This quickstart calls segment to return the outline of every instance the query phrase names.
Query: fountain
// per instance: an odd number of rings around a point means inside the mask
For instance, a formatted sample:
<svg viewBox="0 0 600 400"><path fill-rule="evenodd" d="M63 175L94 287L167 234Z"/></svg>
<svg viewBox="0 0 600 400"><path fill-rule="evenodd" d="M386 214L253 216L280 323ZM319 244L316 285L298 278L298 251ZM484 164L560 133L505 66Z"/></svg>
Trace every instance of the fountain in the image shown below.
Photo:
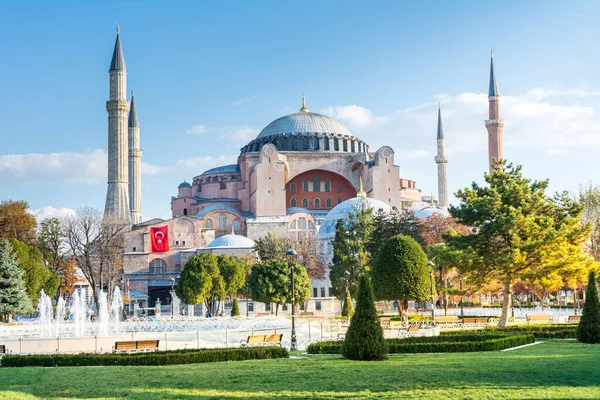
<svg viewBox="0 0 600 400"><path fill-rule="evenodd" d="M59 298L56 305L55 314L55 318L56 336L60 336L61 326L63 323L65 318L66 306L64 298L60 297Z"/></svg>
<svg viewBox="0 0 600 400"><path fill-rule="evenodd" d="M98 331L98 335L104 336L108 335L109 319L109 315L107 295L102 290L98 296L98 323L99 327Z"/></svg>
<svg viewBox="0 0 600 400"><path fill-rule="evenodd" d="M52 305L51 300L49 296L45 294L43 288L41 291L37 309L39 317L40 333L40 337L52 337Z"/></svg>
<svg viewBox="0 0 600 400"><path fill-rule="evenodd" d="M87 310L86 301L85 296L81 292L81 290L76 290L73 295L71 305L69 309L75 326L75 336L80 337L84 336L85 332L85 326Z"/></svg>
<svg viewBox="0 0 600 400"><path fill-rule="evenodd" d="M120 290L118 286L114 288L110 306L110 315L114 325L114 334L119 334L119 323L121 319L121 316L123 308L123 301Z"/></svg>

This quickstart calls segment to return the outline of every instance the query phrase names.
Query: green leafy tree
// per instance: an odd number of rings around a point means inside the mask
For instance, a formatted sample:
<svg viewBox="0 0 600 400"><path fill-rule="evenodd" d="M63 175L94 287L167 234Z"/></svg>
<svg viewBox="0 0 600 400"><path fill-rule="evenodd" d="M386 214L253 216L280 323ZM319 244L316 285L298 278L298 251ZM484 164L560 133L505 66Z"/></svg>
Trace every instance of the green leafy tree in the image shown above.
<svg viewBox="0 0 600 400"><path fill-rule="evenodd" d="M351 318L351 322L341 349L341 354L346 358L354 360L364 360L366 361L387 359L387 346L383 335L383 331L378 319L375 304L373 292L368 276L362 274L359 285L355 315Z"/></svg>
<svg viewBox="0 0 600 400"><path fill-rule="evenodd" d="M225 284L225 292L227 296L232 296L237 294L241 288L245 287L246 279L246 266L236 258L226 255L217 255L220 275L222 276Z"/></svg>
<svg viewBox="0 0 600 400"><path fill-rule="evenodd" d="M376 298L380 300L396 301L403 324L408 324L408 299L425 300L431 297L431 280L427 257L418 243L410 237L399 235L388 240L381 249L377 258L373 263L373 267L371 272Z"/></svg>
<svg viewBox="0 0 600 400"><path fill-rule="evenodd" d="M419 226L413 212L399 210L395 207L388 213L381 209L376 212L373 218L373 224L375 228L369 237L366 247L370 254L373 260L377 257L379 251L388 240L397 235L403 235L411 237L422 245L422 238L419 231Z"/></svg>
<svg viewBox="0 0 600 400"><path fill-rule="evenodd" d="M361 201L349 214L347 218L338 220L336 224L336 232L334 240L332 241L333 249L333 257L329 275L334 290L334 294L342 301L344 297L346 284L344 280L344 274L347 270L350 274L348 284L351 295L356 293L359 277L369 270L370 254L367 248L367 244L370 236L374 228L373 221L373 210L366 201Z"/></svg>
<svg viewBox="0 0 600 400"><path fill-rule="evenodd" d="M463 258L461 252L443 243L441 243L427 247L427 256L434 264L439 273L440 280L443 286L443 302L446 315L447 313L449 288L448 285L449 277L457 268L462 258Z"/></svg>
<svg viewBox="0 0 600 400"><path fill-rule="evenodd" d="M240 311L238 302L237 298L234 298L231 312L231 316L233 317L238 316L240 315Z"/></svg>
<svg viewBox="0 0 600 400"><path fill-rule="evenodd" d="M248 281L250 296L253 300L265 303L274 303L277 305L276 312L278 314L279 305L287 304L291 303L291 277L289 265L286 261L280 260L270 260L253 265ZM309 299L311 286L309 277L305 268L299 264L295 264L294 268L295 292L295 305L303 303Z"/></svg>
<svg viewBox="0 0 600 400"><path fill-rule="evenodd" d="M586 294L586 298L581 318L577 330L577 340L584 343L600 343L600 304L596 284L595 271L590 271Z"/></svg>
<svg viewBox="0 0 600 400"><path fill-rule="evenodd" d="M61 228L61 221L57 218L46 218L40 224L38 236L38 248L43 256L45 264L52 273L60 279L59 291L57 291L57 296L60 296L61 292L68 292L70 288L70 283L74 278L68 275L72 274L72 270L67 259L67 246Z"/></svg>
<svg viewBox="0 0 600 400"><path fill-rule="evenodd" d="M0 315L4 321L7 321L10 315L16 313L26 313L32 311L32 303L27 293L23 277L24 271L19 267L17 258L9 242L0 239Z"/></svg>
<svg viewBox="0 0 600 400"><path fill-rule="evenodd" d="M580 203L584 204L584 210L582 216L582 222L591 224L592 230L589 240L585 244L587 251L593 256L596 261L600 261L600 187L594 186L591 182L586 185L580 185L578 196L577 196Z"/></svg>
<svg viewBox="0 0 600 400"><path fill-rule="evenodd" d="M582 205L572 200L566 193L550 198L544 193L548 185L548 181L531 181L521 175L521 167L503 162L497 164L492 174L485 174L485 180L488 186L483 186L473 183L471 188L459 190L456 195L461 201L458 207L450 206L450 212L459 222L471 228L467 235L448 237L450 246L461 251L467 262L459 266L461 272L468 272L473 280L483 284L493 279L502 283L504 297L502 312L498 326L503 328L507 322L512 300L511 292L513 284L521 279L523 275L536 276L543 276L552 270L560 268L580 255L582 244L589 238L590 230L589 225L581 225L580 220L583 209Z"/></svg>
<svg viewBox="0 0 600 400"><path fill-rule="evenodd" d="M220 273L217 257L208 253L204 253L199 255L191 257L185 265L177 284L176 289L176 295L184 302L188 304L199 304L204 302L209 312L213 313L216 300L225 298L225 283L223 278Z"/></svg>
<svg viewBox="0 0 600 400"><path fill-rule="evenodd" d="M56 294L60 281L60 279L57 274L51 272L44 263L43 256L39 250L13 238L10 242L20 266L24 273L23 277L28 294L33 304L36 304L39 298L41 289L44 289L45 293L51 297Z"/></svg>

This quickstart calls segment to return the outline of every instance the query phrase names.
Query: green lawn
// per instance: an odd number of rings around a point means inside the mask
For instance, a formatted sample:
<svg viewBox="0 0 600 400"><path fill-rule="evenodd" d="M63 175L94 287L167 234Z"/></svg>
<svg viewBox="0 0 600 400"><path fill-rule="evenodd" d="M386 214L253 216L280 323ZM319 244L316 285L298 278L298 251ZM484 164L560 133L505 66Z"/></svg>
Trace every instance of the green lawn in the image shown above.
<svg viewBox="0 0 600 400"><path fill-rule="evenodd" d="M271 398L291 399L310 398L322 399L369 398L459 399L600 399L600 345L586 345L571 341L548 341L542 344L506 352L394 355L384 362L361 362L347 361L337 356L308 356L299 353L291 359L270 360L157 367L105 367L0 369L0 399L112 399L116 398L139 399L213 399L246 398L266 399Z"/></svg>

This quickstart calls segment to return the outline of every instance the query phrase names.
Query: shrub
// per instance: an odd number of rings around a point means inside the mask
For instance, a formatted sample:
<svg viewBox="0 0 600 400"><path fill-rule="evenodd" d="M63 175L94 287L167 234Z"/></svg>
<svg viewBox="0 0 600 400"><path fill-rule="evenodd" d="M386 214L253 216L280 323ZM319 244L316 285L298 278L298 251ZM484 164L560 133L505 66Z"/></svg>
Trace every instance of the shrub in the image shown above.
<svg viewBox="0 0 600 400"><path fill-rule="evenodd" d="M236 361L260 359L283 358L290 357L287 349L280 347L249 347L247 348L217 349L191 349L150 353L118 354L90 354L86 353L76 354L30 355L6 355L2 358L0 367L26 367L33 366L50 367L73 366L149 366L198 363L229 361Z"/></svg>
<svg viewBox="0 0 600 400"><path fill-rule="evenodd" d="M368 277L364 274L360 279L355 313L351 320L349 328L342 346L341 353L345 358L356 360L382 360L387 358L387 347L383 335L383 331L379 322L377 315L372 288Z"/></svg>
<svg viewBox="0 0 600 400"><path fill-rule="evenodd" d="M577 325L578 324L543 324L521 325L512 325L502 328L488 326L481 330L451 331L441 332L440 336L447 336L467 334L476 334L480 335L491 334L500 334L504 335L511 334L532 334L535 338L558 339L575 338Z"/></svg>
<svg viewBox="0 0 600 400"><path fill-rule="evenodd" d="M530 334L512 335L496 334L492 333L480 334L463 334L429 337L417 337L402 339L385 339L388 346L389 353L431 353L496 351L527 344L535 342L534 336ZM310 344L307 349L308 354L340 354L342 346L341 341L326 341Z"/></svg>
<svg viewBox="0 0 600 400"><path fill-rule="evenodd" d="M231 314L232 317L237 316L241 315L240 314L239 306L237 298L234 298L232 307Z"/></svg>
<svg viewBox="0 0 600 400"><path fill-rule="evenodd" d="M349 291L346 291L346 296L343 303L342 313L341 315L346 317L349 321L351 319L354 314L354 307L353 307L351 295Z"/></svg>
<svg viewBox="0 0 600 400"><path fill-rule="evenodd" d="M577 340L584 343L600 343L600 306L596 284L595 273L591 270L589 277L586 293L585 302L583 309L582 315L577 328Z"/></svg>

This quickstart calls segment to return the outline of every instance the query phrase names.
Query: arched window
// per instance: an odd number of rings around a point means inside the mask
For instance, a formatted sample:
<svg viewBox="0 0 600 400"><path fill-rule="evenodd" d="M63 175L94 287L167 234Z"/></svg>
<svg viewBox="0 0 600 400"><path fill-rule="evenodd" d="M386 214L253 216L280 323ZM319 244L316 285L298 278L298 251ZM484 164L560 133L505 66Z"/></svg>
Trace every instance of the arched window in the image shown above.
<svg viewBox="0 0 600 400"><path fill-rule="evenodd" d="M183 213L184 216L187 216L188 214L187 208L184 208Z"/></svg>
<svg viewBox="0 0 600 400"><path fill-rule="evenodd" d="M328 151L329 149L330 151L329 139L330 138L324 138L324 150Z"/></svg>
<svg viewBox="0 0 600 400"><path fill-rule="evenodd" d="M302 201L302 207L307 208L308 208L309 204L307 197L306 199L305 197Z"/></svg>
<svg viewBox="0 0 600 400"><path fill-rule="evenodd" d="M233 230L236 234L237 233L241 231L241 224L239 219L235 218L232 223Z"/></svg>
<svg viewBox="0 0 600 400"><path fill-rule="evenodd" d="M297 207L297 200L294 198L292 198L290 202L290 207Z"/></svg>
<svg viewBox="0 0 600 400"><path fill-rule="evenodd" d="M313 141L313 150L319 150L320 146L319 142L319 138L314 138Z"/></svg>
<svg viewBox="0 0 600 400"><path fill-rule="evenodd" d="M205 229L213 229L213 223L212 219L207 219L205 222Z"/></svg>
<svg viewBox="0 0 600 400"><path fill-rule="evenodd" d="M222 213L219 216L219 230L222 231L226 231L227 229L227 218L226 214Z"/></svg>
<svg viewBox="0 0 600 400"><path fill-rule="evenodd" d="M326 198L326 208L332 208L332 201L329 197L327 200Z"/></svg>
<svg viewBox="0 0 600 400"><path fill-rule="evenodd" d="M291 183L290 186L290 191L291 193L295 193L297 192L297 188L296 183Z"/></svg>
<svg viewBox="0 0 600 400"><path fill-rule="evenodd" d="M310 149L310 139L308 138L303 138L303 150L307 151L308 150Z"/></svg>
<svg viewBox="0 0 600 400"><path fill-rule="evenodd" d="M355 152L355 142L353 141L351 141L351 152Z"/></svg>
<svg viewBox="0 0 600 400"><path fill-rule="evenodd" d="M298 223L298 229L305 230L306 228L306 219L304 218L299 218Z"/></svg>
<svg viewBox="0 0 600 400"><path fill-rule="evenodd" d="M153 260L149 263L149 273L165 273L167 268L166 262L162 259L158 258Z"/></svg>
<svg viewBox="0 0 600 400"><path fill-rule="evenodd" d="M309 181L305 179L303 182L303 192L308 192L309 190Z"/></svg>
<svg viewBox="0 0 600 400"><path fill-rule="evenodd" d="M314 176L313 179L313 191L316 192L320 192L320 177L318 176Z"/></svg>
<svg viewBox="0 0 600 400"><path fill-rule="evenodd" d="M316 198L314 201L314 207L316 208L320 208L321 206L321 202L319 198Z"/></svg>
<svg viewBox="0 0 600 400"><path fill-rule="evenodd" d="M338 138L334 138L334 151L339 151L339 140Z"/></svg>
<svg viewBox="0 0 600 400"><path fill-rule="evenodd" d="M337 201L337 204L341 204L343 201L340 197Z"/></svg>
<svg viewBox="0 0 600 400"><path fill-rule="evenodd" d="M331 183L329 179L326 179L324 183L325 183L325 192L330 192L331 190Z"/></svg>
<svg viewBox="0 0 600 400"><path fill-rule="evenodd" d="M290 229L294 230L297 229L297 222L298 221L294 220L290 223Z"/></svg>
<svg viewBox="0 0 600 400"><path fill-rule="evenodd" d="M347 140L343 140L343 151L346 152L348 151L348 142Z"/></svg>

